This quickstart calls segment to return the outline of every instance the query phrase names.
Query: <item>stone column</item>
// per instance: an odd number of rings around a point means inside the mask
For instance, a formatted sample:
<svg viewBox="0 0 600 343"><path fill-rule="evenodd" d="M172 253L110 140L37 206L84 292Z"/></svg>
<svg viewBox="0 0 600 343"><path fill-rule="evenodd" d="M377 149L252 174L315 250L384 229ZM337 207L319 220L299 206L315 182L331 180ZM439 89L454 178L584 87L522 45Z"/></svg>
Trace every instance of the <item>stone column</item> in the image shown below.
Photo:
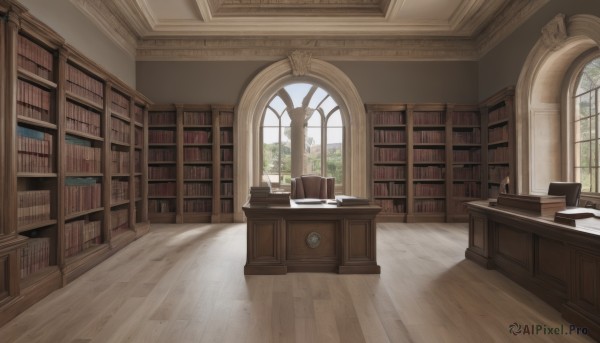
<svg viewBox="0 0 600 343"><path fill-rule="evenodd" d="M306 108L296 108L289 110L291 121L291 152L292 156L291 163L291 177L298 177L302 175L303 171L303 161L305 146L305 123L306 121L314 111L314 109Z"/></svg>

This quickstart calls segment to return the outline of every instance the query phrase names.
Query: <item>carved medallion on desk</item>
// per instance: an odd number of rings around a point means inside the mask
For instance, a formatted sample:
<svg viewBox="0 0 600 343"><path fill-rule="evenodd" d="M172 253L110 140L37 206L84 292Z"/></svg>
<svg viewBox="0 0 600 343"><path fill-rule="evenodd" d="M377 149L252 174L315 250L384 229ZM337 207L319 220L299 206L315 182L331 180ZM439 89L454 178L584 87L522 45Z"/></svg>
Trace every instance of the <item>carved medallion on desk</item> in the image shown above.
<svg viewBox="0 0 600 343"><path fill-rule="evenodd" d="M321 241L321 237L319 233L315 232L312 232L308 234L306 238L306 243L308 247L313 249L318 247Z"/></svg>

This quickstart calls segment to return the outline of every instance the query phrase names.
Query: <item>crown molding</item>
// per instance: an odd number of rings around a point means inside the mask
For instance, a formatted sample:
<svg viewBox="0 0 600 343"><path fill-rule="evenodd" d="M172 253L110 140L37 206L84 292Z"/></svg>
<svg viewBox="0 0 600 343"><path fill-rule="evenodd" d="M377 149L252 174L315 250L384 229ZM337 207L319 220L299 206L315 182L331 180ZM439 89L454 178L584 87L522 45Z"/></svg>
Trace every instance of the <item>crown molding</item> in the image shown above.
<svg viewBox="0 0 600 343"><path fill-rule="evenodd" d="M520 1L510 1L506 6L495 18L476 38L480 56L482 57L505 39L517 29L522 24L541 8L547 4L550 0L540 0Z"/></svg>
<svg viewBox="0 0 600 343"><path fill-rule="evenodd" d="M72 3L93 22L96 23L100 30L108 37L133 58L136 56L137 40L136 34L115 15L116 11L110 7L112 3L111 2L88 0L71 0Z"/></svg>
<svg viewBox="0 0 600 343"><path fill-rule="evenodd" d="M137 52L137 61L166 61L218 60L225 61L247 60L276 61L296 50L308 51L314 58L330 61L351 61L355 60L390 61L443 60L441 61L474 60L478 59L477 47L472 40L464 39L437 39L433 38L411 39L369 39L365 38L361 39L351 38L346 39L326 38L321 39L307 38L286 38L225 39L147 39L140 41Z"/></svg>

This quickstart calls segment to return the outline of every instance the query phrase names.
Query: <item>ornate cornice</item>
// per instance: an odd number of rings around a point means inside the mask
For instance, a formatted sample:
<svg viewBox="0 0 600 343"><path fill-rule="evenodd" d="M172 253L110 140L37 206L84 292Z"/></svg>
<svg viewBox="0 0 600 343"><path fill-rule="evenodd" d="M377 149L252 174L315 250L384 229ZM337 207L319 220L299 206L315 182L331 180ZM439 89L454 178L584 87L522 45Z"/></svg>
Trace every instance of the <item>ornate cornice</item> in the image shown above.
<svg viewBox="0 0 600 343"><path fill-rule="evenodd" d="M100 29L120 47L133 57L136 57L137 37L136 33L123 23L121 19L115 14L116 12L111 2L90 0L71 0L82 12L98 25Z"/></svg>
<svg viewBox="0 0 600 343"><path fill-rule="evenodd" d="M511 34L522 24L526 21L543 6L547 4L550 0L531 0L527 1L519 0L513 0L508 3L504 9L496 17L476 38L480 56L483 56Z"/></svg>
<svg viewBox="0 0 600 343"><path fill-rule="evenodd" d="M549 49L554 51L561 47L567 38L567 33L565 21L565 15L561 13L556 16L548 23L542 28L542 41Z"/></svg>

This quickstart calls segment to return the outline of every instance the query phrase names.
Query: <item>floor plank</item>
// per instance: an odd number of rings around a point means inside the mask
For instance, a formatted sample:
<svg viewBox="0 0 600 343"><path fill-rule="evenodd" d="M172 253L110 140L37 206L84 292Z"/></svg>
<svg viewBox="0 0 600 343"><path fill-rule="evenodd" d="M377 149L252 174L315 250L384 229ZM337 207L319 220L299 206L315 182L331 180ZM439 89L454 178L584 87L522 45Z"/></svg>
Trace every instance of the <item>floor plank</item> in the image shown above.
<svg viewBox="0 0 600 343"><path fill-rule="evenodd" d="M0 341L5 342L269 342L503 342L514 339L507 329L511 323L540 324L552 327L568 325L554 309L498 272L486 270L463 258L467 242L467 228L465 224L418 223L412 224L385 223L378 225L378 262L382 269L382 275L341 275L325 273L294 273L276 276L244 276L246 233L245 224L218 224L152 225L150 233L127 247L65 287L46 297L0 329ZM591 342L586 336L541 336L520 337L535 342Z"/></svg>

